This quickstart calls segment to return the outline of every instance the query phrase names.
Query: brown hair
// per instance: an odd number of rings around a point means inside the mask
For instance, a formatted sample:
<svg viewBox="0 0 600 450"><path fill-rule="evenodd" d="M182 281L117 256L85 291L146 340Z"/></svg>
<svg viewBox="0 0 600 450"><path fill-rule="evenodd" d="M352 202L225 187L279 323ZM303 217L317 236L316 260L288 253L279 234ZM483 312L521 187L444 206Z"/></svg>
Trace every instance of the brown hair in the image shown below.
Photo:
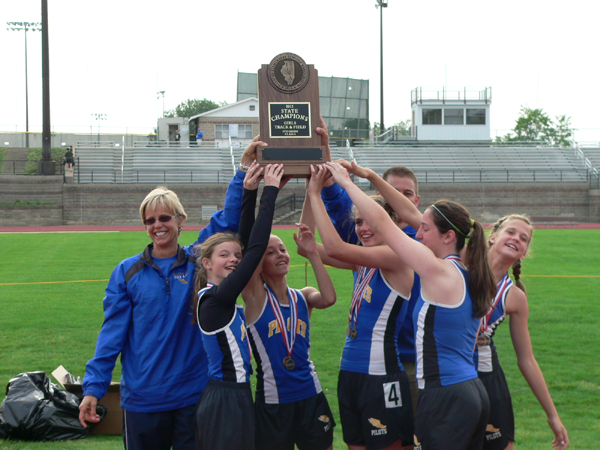
<svg viewBox="0 0 600 450"><path fill-rule="evenodd" d="M210 237L204 242L193 247L196 258L195 263L196 269L193 298L191 304L192 307L193 323L197 323L197 309L199 297L198 296L198 292L202 289L207 286L207 271L202 262L204 258L210 259L212 256L216 247L221 244L227 242L237 242L241 245L239 238L234 233L216 233Z"/></svg>
<svg viewBox="0 0 600 450"><path fill-rule="evenodd" d="M511 220L521 220L531 227L531 235L527 247L527 253L524 255L527 256L529 252L529 248L533 235L533 225L531 220L526 214L510 214L499 219L494 225L491 233L490 238L499 233L504 226ZM513 263L511 267L513 276L515 281L515 285L526 293L526 289L520 278L522 263L522 259L519 259ZM488 242L490 248L493 244L489 241Z"/></svg>
<svg viewBox="0 0 600 450"><path fill-rule="evenodd" d="M391 167L384 171L382 176L383 180L387 182L388 178L391 176L402 178L408 178L414 181L415 188L415 195L418 195L419 189L419 185L418 180L414 172L410 169L406 167L402 166L395 166Z"/></svg>
<svg viewBox="0 0 600 450"><path fill-rule="evenodd" d="M376 203L384 209L393 221L396 224L398 220L398 215L385 199L382 195L373 195L369 197ZM349 216L348 220L355 220L355 214L357 210L356 206L353 205L351 212Z"/></svg>
<svg viewBox="0 0 600 450"><path fill-rule="evenodd" d="M488 262L486 241L484 229L480 223L471 220L468 210L460 204L449 200L438 200L430 210L434 224L440 233L454 232L456 236L456 251L459 252L464 248L466 240L468 239L464 262L467 268L469 292L473 302L474 316L479 318L484 316L489 310L496 292L496 286L495 279Z"/></svg>

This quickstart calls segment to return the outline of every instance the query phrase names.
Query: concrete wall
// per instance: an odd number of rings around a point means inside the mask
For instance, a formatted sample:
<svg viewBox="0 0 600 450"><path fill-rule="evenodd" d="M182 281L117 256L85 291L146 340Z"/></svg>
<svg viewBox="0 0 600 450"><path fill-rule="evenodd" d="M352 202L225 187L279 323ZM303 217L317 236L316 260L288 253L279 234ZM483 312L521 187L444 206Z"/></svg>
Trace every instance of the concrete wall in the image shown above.
<svg viewBox="0 0 600 450"><path fill-rule="evenodd" d="M91 185L63 184L61 176L4 176L0 176L0 203L29 202L38 201L52 205L34 206L0 206L0 226L55 225L140 225L139 206L143 199L156 185L150 184L97 184ZM442 197L457 201L467 207L475 219L488 224L509 213L526 213L533 217L564 218L564 221L591 222L600 223L600 190L590 190L586 183L532 183L528 184L476 183L453 184L445 183L426 183L420 185L421 211ZM188 224L199 224L202 220L202 205L215 205L222 209L227 184L175 184L170 187L179 195L188 215ZM294 193L300 197L304 195L304 182L296 183L293 179L280 196L280 200ZM294 223L299 217L291 216L281 223Z"/></svg>

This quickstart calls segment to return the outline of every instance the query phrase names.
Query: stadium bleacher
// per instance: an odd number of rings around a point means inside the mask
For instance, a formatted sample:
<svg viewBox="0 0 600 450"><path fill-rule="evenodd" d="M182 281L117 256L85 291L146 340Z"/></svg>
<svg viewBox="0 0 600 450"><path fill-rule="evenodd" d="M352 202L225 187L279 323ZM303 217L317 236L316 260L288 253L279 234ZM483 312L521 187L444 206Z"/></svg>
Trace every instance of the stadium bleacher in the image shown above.
<svg viewBox="0 0 600 450"><path fill-rule="evenodd" d="M411 146L384 145L369 147L331 147L331 159L355 159L358 165L371 168L381 175L384 170L392 166L401 165L412 168L422 182L589 182L590 168L578 149L550 147L464 146L427 147ZM231 179L235 165L239 163L243 148L188 147L181 145L173 147L144 146L117 148L111 146L101 147L76 147L77 162L74 175L74 183L225 183ZM600 167L600 149L585 149L585 155L596 167Z"/></svg>

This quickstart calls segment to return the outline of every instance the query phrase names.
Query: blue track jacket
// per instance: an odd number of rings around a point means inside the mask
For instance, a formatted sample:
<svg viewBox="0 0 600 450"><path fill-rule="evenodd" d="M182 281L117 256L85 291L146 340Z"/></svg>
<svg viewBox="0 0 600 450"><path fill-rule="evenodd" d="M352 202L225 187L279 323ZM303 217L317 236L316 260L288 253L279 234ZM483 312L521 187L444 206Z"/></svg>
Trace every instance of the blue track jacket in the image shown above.
<svg viewBox="0 0 600 450"><path fill-rule="evenodd" d="M129 411L146 413L173 410L195 404L208 381L207 368L207 358L198 326L192 324L192 308L190 303L193 297L195 264L193 246L204 241L214 233L225 231L237 232L240 219L244 172L238 170L227 190L224 209L213 214L209 225L200 231L197 241L188 247L179 247L175 262L168 273L164 275L151 258L152 243L140 254L124 260L114 269L105 292L103 303L105 319L98 337L94 358L88 362L83 383L84 395L91 395L100 399L106 394L117 357L121 354L122 375L121 380L121 407Z"/></svg>

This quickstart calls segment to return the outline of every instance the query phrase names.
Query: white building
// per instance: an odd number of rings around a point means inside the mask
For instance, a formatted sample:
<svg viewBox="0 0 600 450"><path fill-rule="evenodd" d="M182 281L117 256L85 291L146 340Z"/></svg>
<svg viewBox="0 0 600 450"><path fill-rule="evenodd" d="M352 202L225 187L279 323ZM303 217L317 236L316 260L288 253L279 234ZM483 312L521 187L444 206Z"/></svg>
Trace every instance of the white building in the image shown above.
<svg viewBox="0 0 600 450"><path fill-rule="evenodd" d="M421 142L425 141L490 141L490 121L491 87L487 87L481 90L469 90L465 88L457 88L425 89L420 87L413 90L411 94L412 118L412 136Z"/></svg>

